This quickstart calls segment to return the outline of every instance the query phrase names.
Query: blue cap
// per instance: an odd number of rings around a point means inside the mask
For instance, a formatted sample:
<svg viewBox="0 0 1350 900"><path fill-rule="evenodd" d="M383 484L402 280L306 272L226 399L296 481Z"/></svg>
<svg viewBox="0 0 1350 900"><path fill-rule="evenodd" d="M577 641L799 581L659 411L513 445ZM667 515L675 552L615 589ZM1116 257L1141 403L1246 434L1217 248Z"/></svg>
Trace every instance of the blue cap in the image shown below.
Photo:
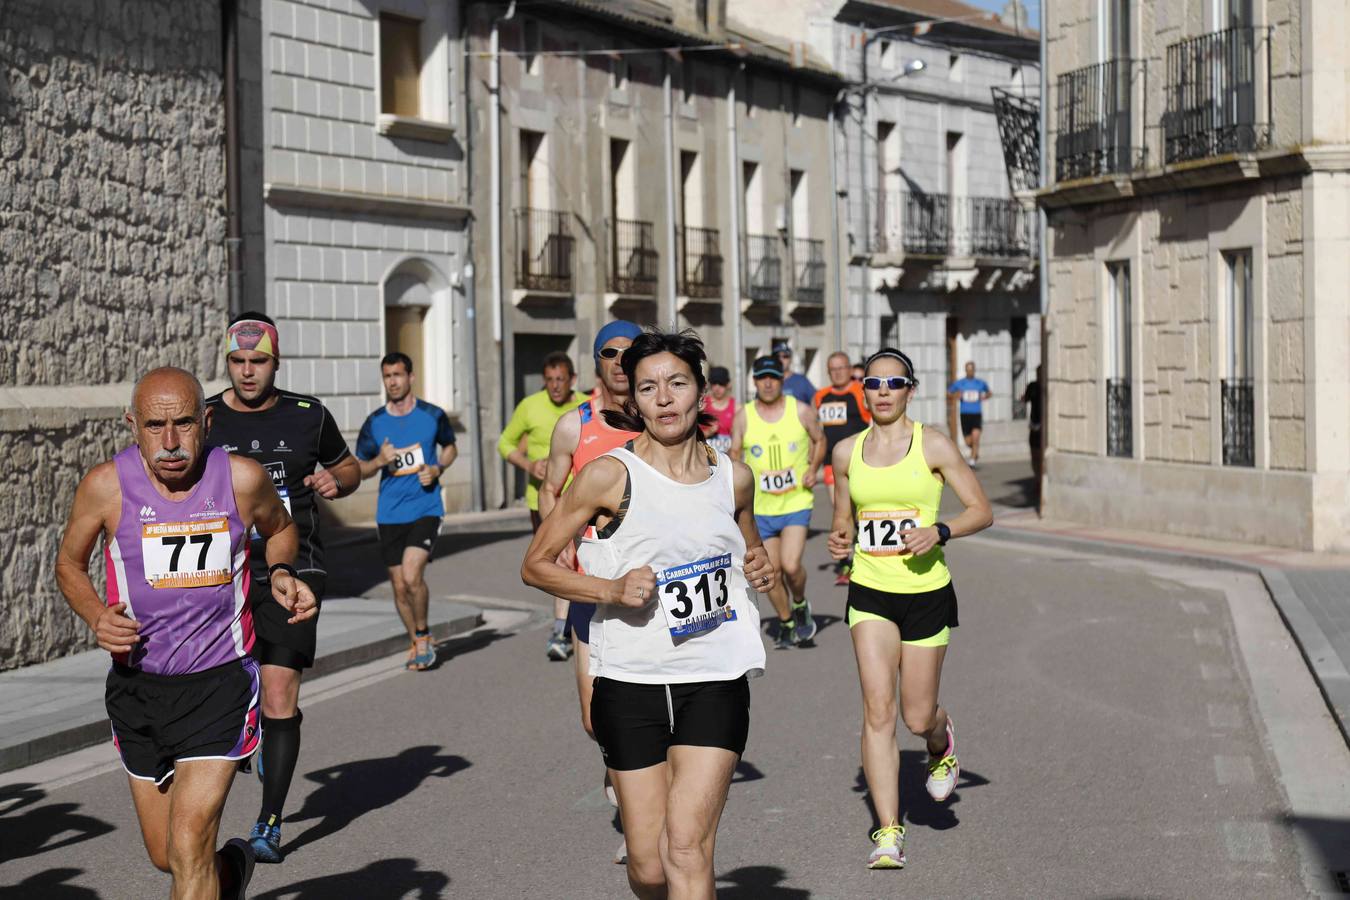
<svg viewBox="0 0 1350 900"><path fill-rule="evenodd" d="M762 356L755 359L752 368L752 378L767 376L783 379L784 375L782 366L775 356Z"/></svg>
<svg viewBox="0 0 1350 900"><path fill-rule="evenodd" d="M608 323L601 328L596 335L593 346L593 356L598 360L600 351L606 343L615 338L622 337L634 340L642 333L642 329L634 323L624 320L616 320Z"/></svg>

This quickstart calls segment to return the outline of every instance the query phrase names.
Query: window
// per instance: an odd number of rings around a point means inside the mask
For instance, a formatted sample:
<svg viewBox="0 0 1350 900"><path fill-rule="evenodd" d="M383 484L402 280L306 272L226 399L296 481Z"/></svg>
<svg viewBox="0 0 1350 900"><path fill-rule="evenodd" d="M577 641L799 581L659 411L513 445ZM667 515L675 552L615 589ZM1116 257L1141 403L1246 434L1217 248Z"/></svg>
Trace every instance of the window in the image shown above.
<svg viewBox="0 0 1350 900"><path fill-rule="evenodd" d="M1107 399L1107 455L1128 458L1133 455L1132 424L1131 306L1131 289L1130 268L1127 260L1107 263L1106 357L1105 364Z"/></svg>
<svg viewBox="0 0 1350 900"><path fill-rule="evenodd" d="M419 117L421 108L420 87L422 63L420 22L399 16L382 13L379 20L380 42L381 93L381 111L386 114L408 117Z"/></svg>
<svg viewBox="0 0 1350 900"><path fill-rule="evenodd" d="M542 48L539 21L532 19L526 19L522 27L522 37L521 60L524 73L531 75L538 75L540 67L540 55Z"/></svg>
<svg viewBox="0 0 1350 900"><path fill-rule="evenodd" d="M1224 252L1226 341L1224 361L1224 376L1221 381L1223 448L1223 463L1227 465L1254 466L1254 367L1253 334L1255 326L1252 299L1251 249Z"/></svg>

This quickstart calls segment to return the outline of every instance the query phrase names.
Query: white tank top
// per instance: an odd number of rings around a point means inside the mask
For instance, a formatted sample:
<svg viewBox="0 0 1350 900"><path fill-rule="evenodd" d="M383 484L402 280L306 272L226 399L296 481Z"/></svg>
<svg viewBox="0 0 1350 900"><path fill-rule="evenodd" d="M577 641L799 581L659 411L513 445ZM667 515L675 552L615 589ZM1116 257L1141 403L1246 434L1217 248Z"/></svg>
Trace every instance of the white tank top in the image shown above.
<svg viewBox="0 0 1350 900"><path fill-rule="evenodd" d="M648 564L658 576L657 596L641 609L599 603L590 626L590 676L644 684L671 684L723 680L762 675L765 659L758 612L743 575L745 542L735 519L735 498L731 459L719 452L710 477L698 484L679 483L661 474L624 447L606 453L622 462L629 471L631 493L626 514L609 538L584 537L577 554L587 574L614 579L635 568Z"/></svg>

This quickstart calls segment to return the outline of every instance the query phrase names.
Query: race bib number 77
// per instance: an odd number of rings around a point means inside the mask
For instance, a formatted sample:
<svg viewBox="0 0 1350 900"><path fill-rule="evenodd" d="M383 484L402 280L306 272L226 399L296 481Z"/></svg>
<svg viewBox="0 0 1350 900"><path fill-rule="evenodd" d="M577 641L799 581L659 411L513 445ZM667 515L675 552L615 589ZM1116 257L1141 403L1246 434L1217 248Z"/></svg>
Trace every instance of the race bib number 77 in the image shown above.
<svg viewBox="0 0 1350 900"><path fill-rule="evenodd" d="M142 556L145 579L155 589L203 587L225 584L231 580L231 548L228 520L224 518L178 523L150 523L142 525Z"/></svg>
<svg viewBox="0 0 1350 900"><path fill-rule="evenodd" d="M685 638L709 632L727 621L736 620L734 607L729 604L728 579L732 562L730 553L665 570L657 575L657 593L672 638Z"/></svg>

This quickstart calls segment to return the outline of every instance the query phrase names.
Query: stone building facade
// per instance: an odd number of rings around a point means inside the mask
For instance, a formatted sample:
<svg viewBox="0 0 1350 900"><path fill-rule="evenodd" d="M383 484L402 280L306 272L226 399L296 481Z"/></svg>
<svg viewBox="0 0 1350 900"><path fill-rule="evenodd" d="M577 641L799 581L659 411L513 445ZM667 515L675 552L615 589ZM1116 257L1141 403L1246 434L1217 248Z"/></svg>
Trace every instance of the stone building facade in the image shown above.
<svg viewBox="0 0 1350 900"><path fill-rule="evenodd" d="M1350 550L1350 514L1346 502L1350 465L1350 357L1344 349L1350 318L1350 115L1347 111L1346 2L1295 0L1240 3L1075 0L1046 9L1052 183L1039 193L1050 222L1046 513L1072 520L1320 550Z"/></svg>
<svg viewBox="0 0 1350 900"><path fill-rule="evenodd" d="M610 318L695 329L705 342L711 362L730 368L742 399L750 393L749 364L780 338L792 341L798 363L815 383L823 382L825 357L836 345L840 306L833 256L828 103L841 84L825 64L807 51L727 19L727 3L579 1L521 5L508 20L506 3L473 3L469 8L476 273L484 430L498 429L520 398L541 386L539 363L549 351L564 350L577 362L582 387L594 383L591 340ZM493 29L500 49L500 132L493 134ZM501 269L494 269L493 230L500 227ZM508 478L506 493L489 496L491 506L516 494Z"/></svg>
<svg viewBox="0 0 1350 900"><path fill-rule="evenodd" d="M56 550L76 485L84 472L131 442L123 416L135 381L150 365L177 364L209 380L221 374L216 352L226 313L224 113L222 102L222 13L216 0L131 0L116 7L70 0L6 0L0 26L0 464L0 669L36 662L91 645L90 635L56 590L53 572ZM90 568L101 584L101 560Z"/></svg>
<svg viewBox="0 0 1350 900"><path fill-rule="evenodd" d="M465 282L468 255L465 104L461 4L421 0L261 0L263 174L257 189L265 203L265 258L262 297L249 297L245 307L264 299L267 312L277 320L283 355L279 385L322 398L352 443L365 417L384 401L378 360L389 350L403 350L414 360L415 392L450 413L462 455L442 480L448 510L473 507L476 434L471 337ZM353 496L325 508L346 521L373 521L378 481L371 479Z"/></svg>

